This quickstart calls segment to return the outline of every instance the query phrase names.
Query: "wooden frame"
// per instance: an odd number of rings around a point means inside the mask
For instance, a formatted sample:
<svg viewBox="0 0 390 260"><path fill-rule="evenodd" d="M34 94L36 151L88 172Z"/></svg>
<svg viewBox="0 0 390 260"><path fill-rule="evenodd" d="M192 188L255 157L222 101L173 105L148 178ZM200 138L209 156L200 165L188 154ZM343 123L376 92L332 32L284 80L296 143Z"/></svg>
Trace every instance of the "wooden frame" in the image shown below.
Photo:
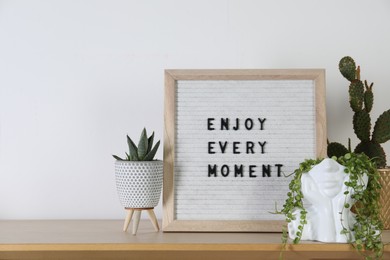
<svg viewBox="0 0 390 260"><path fill-rule="evenodd" d="M207 232L211 231L216 232L280 232L283 221L277 220L183 220L175 218L174 182L175 152L175 143L176 135L175 130L176 94L177 82L181 80L190 81L194 80L198 81L207 80L238 80L242 81L251 80L312 80L315 87L315 121L316 151L317 157L326 157L326 119L325 96L325 71L322 69L292 69L287 70L165 70L165 101L164 122L165 126L164 131L164 177L163 200L163 232Z"/></svg>

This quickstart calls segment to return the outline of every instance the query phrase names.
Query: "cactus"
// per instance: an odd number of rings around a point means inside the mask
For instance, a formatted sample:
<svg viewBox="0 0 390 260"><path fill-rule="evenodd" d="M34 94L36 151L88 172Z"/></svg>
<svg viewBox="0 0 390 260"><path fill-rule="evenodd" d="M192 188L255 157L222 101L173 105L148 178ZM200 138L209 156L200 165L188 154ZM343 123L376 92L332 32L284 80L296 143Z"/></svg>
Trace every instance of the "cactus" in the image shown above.
<svg viewBox="0 0 390 260"><path fill-rule="evenodd" d="M121 157L114 155L113 156L116 160L125 161L152 161L157 151L160 144L160 141L157 142L153 148L154 135L154 131L150 137L147 137L147 133L145 128L144 128L141 134L141 136L137 147L130 137L127 134L127 141L129 149L129 153L126 153L126 159L122 159Z"/></svg>
<svg viewBox="0 0 390 260"><path fill-rule="evenodd" d="M351 57L347 56L341 59L339 63L339 69L342 75L350 81L354 80L356 76L356 66L354 61Z"/></svg>
<svg viewBox="0 0 390 260"><path fill-rule="evenodd" d="M364 153L375 161L378 167L386 167L386 155L380 143L384 143L390 140L390 109L384 112L376 121L372 135L371 134L371 120L370 113L372 109L374 99L372 90L373 84L368 85L367 81L362 82L360 79L360 67L356 67L355 61L351 57L347 56L341 59L339 63L339 69L341 74L350 82L349 91L349 103L354 113L353 120L353 126L356 136L360 139L360 143L355 148L354 153ZM328 144L327 152L329 157L335 156L339 157L351 151L350 144L348 149L340 143L333 142Z"/></svg>
<svg viewBox="0 0 390 260"><path fill-rule="evenodd" d="M328 157L335 156L338 158L341 156L343 156L348 153L349 153L349 151L345 146L341 144L336 142L331 142L333 143L328 143ZM329 151L333 152L331 153L333 154L329 155Z"/></svg>

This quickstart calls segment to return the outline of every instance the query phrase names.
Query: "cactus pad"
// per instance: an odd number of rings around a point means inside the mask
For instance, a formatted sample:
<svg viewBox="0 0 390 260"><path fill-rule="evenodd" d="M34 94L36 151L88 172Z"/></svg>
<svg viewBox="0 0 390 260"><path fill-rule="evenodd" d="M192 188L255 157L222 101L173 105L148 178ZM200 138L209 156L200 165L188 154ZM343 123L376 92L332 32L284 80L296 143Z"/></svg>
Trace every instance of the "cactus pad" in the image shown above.
<svg viewBox="0 0 390 260"><path fill-rule="evenodd" d="M372 108L374 99L372 90L374 82L373 84L372 82L369 86L366 79L364 82L364 84L366 89L364 93L364 105L365 109L369 114Z"/></svg>
<svg viewBox="0 0 390 260"><path fill-rule="evenodd" d="M368 157L373 159L375 161L378 168L382 168L386 166L386 156L384 151L380 144L370 141L368 142L362 142L357 145L354 152L357 153L365 153Z"/></svg>
<svg viewBox="0 0 390 260"><path fill-rule="evenodd" d="M390 140L390 109L386 111L381 115L380 115L375 124L372 138L374 142L383 143L389 140Z"/></svg>
<svg viewBox="0 0 390 260"><path fill-rule="evenodd" d="M365 110L369 113L371 111L373 104L373 99L374 99L372 90L371 89L367 89L364 93L364 100Z"/></svg>
<svg viewBox="0 0 390 260"><path fill-rule="evenodd" d="M335 142L331 142L333 143L329 143L327 149L327 154L329 158L333 157L334 156L338 157L343 156L349 152L347 148L343 145L339 143Z"/></svg>
<svg viewBox="0 0 390 260"><path fill-rule="evenodd" d="M351 57L347 56L341 59L339 63L339 69L341 73L344 77L350 81L353 81L356 77L356 66L354 61Z"/></svg>
<svg viewBox="0 0 390 260"><path fill-rule="evenodd" d="M363 111L356 112L353 117L353 125L354 131L357 136L361 141L365 142L370 141L370 133L371 125L370 116L365 110L361 110Z"/></svg>
<svg viewBox="0 0 390 260"><path fill-rule="evenodd" d="M354 81L350 84L349 89L350 105L353 111L356 112L361 111L363 106L364 98L364 86L362 82L360 81Z"/></svg>

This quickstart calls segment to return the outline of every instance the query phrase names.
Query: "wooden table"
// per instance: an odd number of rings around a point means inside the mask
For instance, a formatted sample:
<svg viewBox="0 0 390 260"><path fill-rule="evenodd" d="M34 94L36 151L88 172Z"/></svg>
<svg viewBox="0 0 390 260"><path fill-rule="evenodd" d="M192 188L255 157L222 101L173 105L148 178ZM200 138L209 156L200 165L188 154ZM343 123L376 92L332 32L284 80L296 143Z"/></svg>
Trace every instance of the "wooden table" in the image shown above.
<svg viewBox="0 0 390 260"><path fill-rule="evenodd" d="M281 246L280 239L281 233L156 233L149 221L142 221L136 237L129 232L122 232L123 220L99 220L15 221L11 221L0 221L0 259L141 259L199 259L204 260L211 259L215 260L244 259L278 259ZM285 254L285 259L362 259L349 244L330 244L310 242L302 242L301 244L288 246L288 250ZM390 246L386 245L383 259L390 259ZM390 231L383 232L383 238L386 243L390 242Z"/></svg>

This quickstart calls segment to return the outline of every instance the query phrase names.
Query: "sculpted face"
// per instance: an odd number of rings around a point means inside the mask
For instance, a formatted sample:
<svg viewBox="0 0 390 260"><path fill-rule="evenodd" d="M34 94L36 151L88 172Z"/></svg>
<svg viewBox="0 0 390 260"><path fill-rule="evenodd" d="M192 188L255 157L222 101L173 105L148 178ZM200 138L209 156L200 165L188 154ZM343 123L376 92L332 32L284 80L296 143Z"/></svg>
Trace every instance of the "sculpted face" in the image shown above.
<svg viewBox="0 0 390 260"><path fill-rule="evenodd" d="M332 159L326 158L319 164L312 168L312 170L308 173L313 179L316 183L321 193L330 198L335 197L341 191L344 181L345 177L347 176L344 171L345 167L341 165Z"/></svg>

